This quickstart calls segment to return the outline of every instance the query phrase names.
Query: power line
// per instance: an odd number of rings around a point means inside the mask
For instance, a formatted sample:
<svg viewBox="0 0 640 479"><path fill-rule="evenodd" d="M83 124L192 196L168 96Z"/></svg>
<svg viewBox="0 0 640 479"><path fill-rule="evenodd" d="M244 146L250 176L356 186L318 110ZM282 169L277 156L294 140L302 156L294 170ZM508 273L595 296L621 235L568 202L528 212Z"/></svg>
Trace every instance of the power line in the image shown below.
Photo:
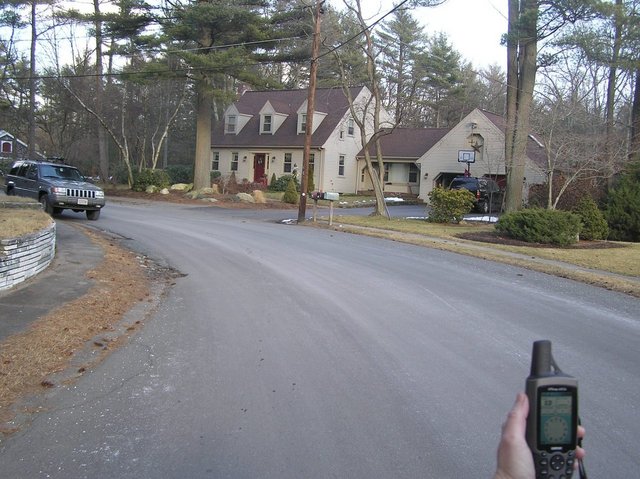
<svg viewBox="0 0 640 479"><path fill-rule="evenodd" d="M388 12L370 25L365 27L348 39L342 42L336 46L325 52L317 57L317 60L332 53L342 47L356 39L366 31L374 27L388 16L394 13L401 8L405 4L410 0L404 0L401 2Z"/></svg>
<svg viewBox="0 0 640 479"><path fill-rule="evenodd" d="M199 71L216 71L223 72L225 67L197 67L199 68L190 67L182 69L172 69L156 70L152 72L145 71L92 74L47 75L40 75L32 77L38 80L45 79L55 79L103 77L123 77L135 75L149 75L180 72ZM228 48L256 45L308 38L304 36L295 36L269 40L263 40L251 42L245 42L207 47L199 47L183 49L168 50L163 53L167 54L173 54L204 51L222 50ZM328 55L350 43L360 36L366 31L372 29L385 19L403 7L403 6L411 0L404 0L369 25L366 25L358 32L329 50L319 55L315 60L318 60ZM5 76L4 80L27 80L32 78L28 76ZM253 62L251 66L270 63L266 60ZM132 56L133 54L125 55L119 56ZM162 52L162 50L156 50L156 52Z"/></svg>

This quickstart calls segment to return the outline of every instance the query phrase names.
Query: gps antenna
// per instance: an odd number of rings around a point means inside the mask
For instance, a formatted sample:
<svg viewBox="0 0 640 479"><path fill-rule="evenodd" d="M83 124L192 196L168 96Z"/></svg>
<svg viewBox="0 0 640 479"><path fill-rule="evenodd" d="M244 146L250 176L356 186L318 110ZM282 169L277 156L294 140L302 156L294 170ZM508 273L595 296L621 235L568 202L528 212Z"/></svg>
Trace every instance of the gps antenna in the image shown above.
<svg viewBox="0 0 640 479"><path fill-rule="evenodd" d="M533 345L530 376L533 377L546 376L552 374L552 364L554 363L551 352L551 341L547 340L534 341Z"/></svg>

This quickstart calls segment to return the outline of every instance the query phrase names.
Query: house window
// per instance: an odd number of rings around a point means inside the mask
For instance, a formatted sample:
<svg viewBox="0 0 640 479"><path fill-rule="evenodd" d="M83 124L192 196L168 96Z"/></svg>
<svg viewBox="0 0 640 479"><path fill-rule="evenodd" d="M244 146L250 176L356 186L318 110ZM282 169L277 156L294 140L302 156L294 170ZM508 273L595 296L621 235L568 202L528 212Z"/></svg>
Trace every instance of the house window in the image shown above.
<svg viewBox="0 0 640 479"><path fill-rule="evenodd" d="M409 165L409 183L418 183L419 174L419 170L417 166L417 165L413 164L413 163Z"/></svg>
<svg viewBox="0 0 640 479"><path fill-rule="evenodd" d="M300 132L305 134L306 130L307 114L301 114L301 117Z"/></svg>
<svg viewBox="0 0 640 479"><path fill-rule="evenodd" d="M344 155L340 155L339 157L338 168L338 176L344 176L345 172L345 157Z"/></svg>
<svg viewBox="0 0 640 479"><path fill-rule="evenodd" d="M355 132L354 125L354 120L355 119L351 118L348 120L347 129L347 134L350 136L354 136L354 130Z"/></svg>
<svg viewBox="0 0 640 479"><path fill-rule="evenodd" d="M233 152L232 155L231 165L230 170L233 171L238 171L238 167L239 153L237 152Z"/></svg>
<svg viewBox="0 0 640 479"><path fill-rule="evenodd" d="M272 131L272 116L270 115L264 115L263 118L262 133L265 133L270 134Z"/></svg>
<svg viewBox="0 0 640 479"><path fill-rule="evenodd" d="M290 153L285 153L284 156L284 164L283 168L284 173L291 173L292 171L292 154Z"/></svg>
<svg viewBox="0 0 640 479"><path fill-rule="evenodd" d="M383 180L384 182L388 182L389 180L390 164L388 163L384 163L384 173Z"/></svg>
<svg viewBox="0 0 640 479"><path fill-rule="evenodd" d="M219 169L219 152L215 151L217 152L213 152L213 157L211 163L211 170L214 171L218 171Z"/></svg>
<svg viewBox="0 0 640 479"><path fill-rule="evenodd" d="M345 137L344 130L342 127L339 132L339 138L340 140L344 140L344 135Z"/></svg>
<svg viewBox="0 0 640 479"><path fill-rule="evenodd" d="M309 156L309 165L313 170L315 159L315 155L314 153L310 153Z"/></svg>
<svg viewBox="0 0 640 479"><path fill-rule="evenodd" d="M9 141L3 141L1 147L2 154L3 153L11 153L12 151L12 143Z"/></svg>
<svg viewBox="0 0 640 479"><path fill-rule="evenodd" d="M236 131L236 127L237 117L234 115L229 115L227 118L226 132L229 133L235 133Z"/></svg>

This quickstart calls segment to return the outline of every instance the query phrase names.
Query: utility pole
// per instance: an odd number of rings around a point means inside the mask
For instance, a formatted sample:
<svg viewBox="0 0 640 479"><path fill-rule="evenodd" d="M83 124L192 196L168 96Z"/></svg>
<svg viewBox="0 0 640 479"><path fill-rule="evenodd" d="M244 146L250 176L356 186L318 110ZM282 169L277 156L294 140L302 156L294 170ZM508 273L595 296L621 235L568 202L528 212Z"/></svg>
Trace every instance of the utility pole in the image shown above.
<svg viewBox="0 0 640 479"><path fill-rule="evenodd" d="M320 16L323 12L322 6L325 0L316 0L314 19L314 28L311 59L309 87L306 118L305 125L305 136L302 173L301 178L298 220L299 224L305 222L306 210L307 192L309 169L309 164L313 125L313 117L315 109L315 99L317 70L320 36Z"/></svg>

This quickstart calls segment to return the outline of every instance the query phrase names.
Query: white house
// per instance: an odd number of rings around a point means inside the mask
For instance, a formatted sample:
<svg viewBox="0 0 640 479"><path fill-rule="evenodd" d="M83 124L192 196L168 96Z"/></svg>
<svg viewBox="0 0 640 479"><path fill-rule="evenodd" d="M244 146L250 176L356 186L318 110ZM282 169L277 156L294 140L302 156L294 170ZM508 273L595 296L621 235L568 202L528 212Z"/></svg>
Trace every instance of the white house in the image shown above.
<svg viewBox="0 0 640 479"><path fill-rule="evenodd" d="M503 186L506 178L504 158L505 124L504 117L475 108L452 128L396 128L380 138L384 167L384 191L390 193L408 193L427 201L429 192L436 186L446 186L458 175L490 176ZM237 180L267 184L271 178L293 173L301 175L306 124L307 90L288 90L284 91L247 91L225 111L223 120L213 127L211 169L226 176L234 172ZM347 98L340 87L316 90L316 105L313 122L310 168L316 190L344 193L357 193L373 189L366 170L359 129L352 115ZM530 134L525 171L525 198L530 185L544 182L545 151L542 145ZM361 111L370 97L367 87L351 88L356 113ZM388 121L389 114L382 111L382 122Z"/></svg>
<svg viewBox="0 0 640 479"><path fill-rule="evenodd" d="M506 180L504 155L505 133L504 117L488 112L476 109L466 115L454 128L397 128L381 138L381 145L384 167L384 191L391 193L411 193L426 201L429 193L436 186L447 187L455 176L467 175L481 177L491 177L504 187ZM525 175L525 198L530 185L542 183L546 180L544 172L546 155L543 145L530 134L527 152ZM370 180L363 173L364 162L362 151L358 155L358 167L361 174L360 190L371 190Z"/></svg>
<svg viewBox="0 0 640 479"><path fill-rule="evenodd" d="M465 174L478 177L491 177L504 186L506 180L505 157L505 119L498 115L478 109L474 109L440 139L417 160L421 175L419 197L426 200L430 191L436 186L447 186L454 177ZM546 154L543 145L530 134L525 165L525 174L524 197L527 197L529 186L533 184L539 184L545 181L544 167Z"/></svg>
<svg viewBox="0 0 640 479"><path fill-rule="evenodd" d="M295 173L301 177L306 126L307 90L287 90L283 91L246 91L225 111L223 120L214 125L212 135L212 147L211 170L228 177L234 171L237 181L267 183L272 177ZM361 149L360 130L351 114L347 98L341 88L321 88L316 90L310 162L310 170L313 175L314 186L318 190L343 193L354 193L358 191L360 179L355 156ZM361 105L371 96L367 87L354 87L350 91L356 105Z"/></svg>

